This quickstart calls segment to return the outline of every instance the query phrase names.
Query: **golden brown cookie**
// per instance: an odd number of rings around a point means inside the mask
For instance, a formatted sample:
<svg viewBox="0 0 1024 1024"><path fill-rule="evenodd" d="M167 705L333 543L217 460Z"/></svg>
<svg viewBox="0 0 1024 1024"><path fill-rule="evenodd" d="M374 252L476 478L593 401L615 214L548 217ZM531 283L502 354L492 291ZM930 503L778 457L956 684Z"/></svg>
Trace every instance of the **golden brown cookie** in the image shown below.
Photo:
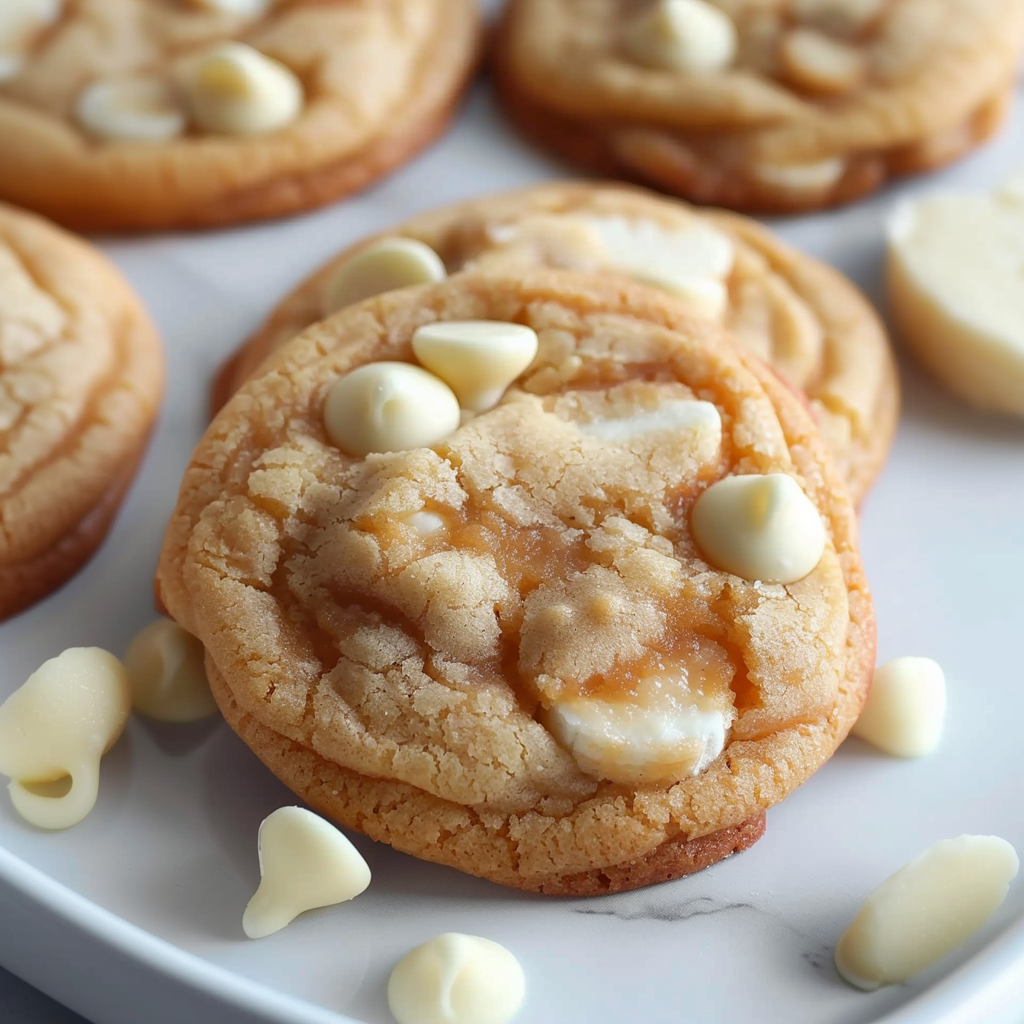
<svg viewBox="0 0 1024 1024"><path fill-rule="evenodd" d="M278 216L321 205L366 186L405 161L445 128L477 62L481 21L475 0L120 0L9 0L23 15L0 17L0 196L77 228L132 229L209 226Z"/></svg>
<svg viewBox="0 0 1024 1024"><path fill-rule="evenodd" d="M511 0L495 37L494 74L507 111L526 132L575 163L612 175L638 181L699 202L761 212L806 210L846 202L874 190L889 177L932 170L973 149L998 128L1010 100L1024 38L1024 5L1014 0Z"/></svg>
<svg viewBox="0 0 1024 1024"><path fill-rule="evenodd" d="M274 348L332 311L336 298L330 286L351 260L384 238L414 239L434 249L450 273L464 268L500 271L542 265L637 277L680 292L696 291L689 297L722 320L744 349L767 361L784 380L807 394L813 413L857 501L862 498L883 465L895 431L898 413L898 376L885 331L872 307L844 277L825 265L784 245L775 235L751 220L719 211L702 211L631 188L561 183L475 200L423 214L341 253L294 290L271 315L263 327L224 368L214 387L214 407L218 408Z"/></svg>
<svg viewBox="0 0 1024 1024"><path fill-rule="evenodd" d="M157 574L158 595L173 617L206 646L208 675L226 718L272 770L318 810L397 849L508 885L543 892L584 894L630 888L690 872L757 839L764 810L790 793L832 754L860 712L874 660L874 612L856 547L856 521L847 491L801 401L757 360L744 355L676 298L622 281L552 270L461 274L443 282L388 293L342 310L279 349L217 415L195 452L167 531ZM520 375L484 409L471 388ZM460 398L415 362L440 372Z"/></svg>
<svg viewBox="0 0 1024 1024"><path fill-rule="evenodd" d="M0 619L20 611L58 587L86 562L105 537L142 456L163 388L163 360L158 338L141 305L117 271L96 250L38 218L0 205L0 550Z"/></svg>

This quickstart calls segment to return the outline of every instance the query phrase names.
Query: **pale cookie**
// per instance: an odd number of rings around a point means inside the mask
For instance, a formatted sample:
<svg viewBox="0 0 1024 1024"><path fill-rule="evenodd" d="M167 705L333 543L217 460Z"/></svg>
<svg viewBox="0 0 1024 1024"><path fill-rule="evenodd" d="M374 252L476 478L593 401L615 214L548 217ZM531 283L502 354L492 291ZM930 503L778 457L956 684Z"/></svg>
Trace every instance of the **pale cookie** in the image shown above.
<svg viewBox="0 0 1024 1024"><path fill-rule="evenodd" d="M888 291L891 305L901 335L916 357L954 394L982 409L1024 417L1024 188L1024 176L987 195L932 195L903 203L889 224Z"/></svg>
<svg viewBox="0 0 1024 1024"><path fill-rule="evenodd" d="M512 274L471 273L369 299L311 327L274 354L217 416L196 450L165 538L157 575L158 595L173 617L204 643L213 693L229 722L272 770L316 810L401 850L521 889L581 895L631 888L694 871L757 840L765 808L784 798L830 756L861 710L875 656L873 611L856 548L856 523L850 499L802 402L757 360L741 355L709 321L689 317L681 300L637 284L562 271L521 269ZM330 440L324 408L332 389L370 363L416 362L413 341L424 326L470 321L515 324L537 332L537 355L494 407L469 417L430 445L350 457ZM817 560L785 586L731 574L707 562L690 524L694 503L712 484L733 475L787 475L820 520L825 535ZM779 542L799 542L783 526Z"/></svg>
<svg viewBox="0 0 1024 1024"><path fill-rule="evenodd" d="M524 131L573 162L611 176L635 180L698 202L767 212L805 210L847 202L874 190L889 177L931 170L969 152L999 128L1011 95L1024 39L1024 5L1018 0L683 0L510 0L493 42L496 83L509 115Z"/></svg>
<svg viewBox="0 0 1024 1024"><path fill-rule="evenodd" d="M146 229L211 226L278 216L316 207L365 187L408 160L446 128L477 63L482 30L476 0L287 0L75 0L4 0L0 6L0 197L78 229Z"/></svg>
<svg viewBox="0 0 1024 1024"><path fill-rule="evenodd" d="M502 270L543 265L632 277L684 296L695 311L720 319L744 349L767 361L786 382L806 393L813 414L858 502L883 465L895 430L898 410L898 377L885 332L872 307L850 283L826 265L793 250L756 222L725 213L702 211L636 189L560 183L467 202L424 214L341 253L291 293L223 370L214 388L216 408L249 376L272 349L338 308L339 290L360 299L385 290L437 279L464 268Z"/></svg>
<svg viewBox="0 0 1024 1024"><path fill-rule="evenodd" d="M45 596L78 571L103 541L142 456L162 393L163 363L158 337L141 305L122 278L96 249L35 217L0 205L0 524L0 620Z"/></svg>

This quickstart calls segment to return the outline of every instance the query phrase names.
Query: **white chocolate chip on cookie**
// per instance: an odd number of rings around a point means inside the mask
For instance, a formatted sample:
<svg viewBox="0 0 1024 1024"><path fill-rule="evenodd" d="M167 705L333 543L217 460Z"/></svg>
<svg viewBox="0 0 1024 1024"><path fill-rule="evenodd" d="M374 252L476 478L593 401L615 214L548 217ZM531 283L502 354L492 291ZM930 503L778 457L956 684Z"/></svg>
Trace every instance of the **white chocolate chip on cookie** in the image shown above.
<svg viewBox="0 0 1024 1024"><path fill-rule="evenodd" d="M157 142L181 135L186 126L186 117L173 87L169 82L158 78L134 78L98 81L87 87L79 95L75 104L75 117L79 124L92 135L101 139L124 141Z"/></svg>
<svg viewBox="0 0 1024 1024"><path fill-rule="evenodd" d="M512 382L532 363L538 349L538 336L532 328L517 324L489 321L441 321L422 326L415 332L412 343L413 351L420 363L447 383L457 396L462 408L470 412L482 412L496 405Z"/></svg>
<svg viewBox="0 0 1024 1024"><path fill-rule="evenodd" d="M778 164L760 162L751 165L750 172L754 179L774 188L795 192L824 192L837 184L846 172L846 162L840 158L830 158L810 163Z"/></svg>
<svg viewBox="0 0 1024 1024"><path fill-rule="evenodd" d="M1004 902L1010 882L1018 873L1018 858L1012 846L998 837L965 835L953 840L940 840L885 881L869 895L858 914L835 948L835 964L840 975L852 985L868 991L909 979L965 943Z"/></svg>
<svg viewBox="0 0 1024 1024"><path fill-rule="evenodd" d="M852 731L857 736L893 756L908 758L923 757L935 751L942 736L947 702L945 678L941 668L933 659L917 657L901 657L882 665L876 670L867 701Z"/></svg>
<svg viewBox="0 0 1024 1024"><path fill-rule="evenodd" d="M392 972L387 987L388 1005L398 1024L508 1024L521 1008L525 994L525 979L521 966L513 955L501 945L485 938L455 933L445 933L434 938L413 950L400 960Z"/></svg>
<svg viewBox="0 0 1024 1024"><path fill-rule="evenodd" d="M10 777L9 791L16 810L26 820L42 829L63 829L78 823L93 809L98 792L100 759L122 734L132 705L126 671L118 659L100 648L71 648L45 663L0 706L0 773ZM38 785L69 780L71 786L62 793L40 791Z"/></svg>
<svg viewBox="0 0 1024 1024"><path fill-rule="evenodd" d="M823 94L832 94L846 92L856 87L862 80L866 67L864 55L861 51L840 41L834 40L813 29L799 28L786 33L780 44L781 71L791 84L804 91Z"/></svg>
<svg viewBox="0 0 1024 1024"><path fill-rule="evenodd" d="M230 42L216 46L188 65L182 79L193 123L207 133L235 136L249 136L267 134L280 130L297 119L303 109L304 97L302 84L291 70L244 43Z"/></svg>
<svg viewBox="0 0 1024 1024"><path fill-rule="evenodd" d="M208 11L250 18L257 18L266 16L281 0L188 0L192 6Z"/></svg>
<svg viewBox="0 0 1024 1024"><path fill-rule="evenodd" d="M364 859L347 838L334 826L314 813L299 807L284 807L275 811L262 822L258 836L261 882L243 914L242 926L246 935L253 939L265 937L282 929L303 912L348 901L365 891L371 880L370 870Z"/></svg>
<svg viewBox="0 0 1024 1024"><path fill-rule="evenodd" d="M624 30L623 41L627 56L645 66L669 71L708 72L724 69L732 63L737 49L736 27L726 13L704 0L659 0L643 12Z"/></svg>
<svg viewBox="0 0 1024 1024"><path fill-rule="evenodd" d="M331 442L350 456L363 457L372 452L400 451L429 446L439 442L459 427L461 416L459 401L449 386L435 375L415 365L398 362L376 362L362 366L338 379L328 392L323 409L324 425Z"/></svg>
<svg viewBox="0 0 1024 1024"><path fill-rule="evenodd" d="M749 580L787 584L800 580L815 568L825 549L826 537L820 515L797 482L783 472L764 475L743 475L726 477L707 488L694 504L691 517L693 536L703 556L715 567Z"/></svg>
<svg viewBox="0 0 1024 1024"><path fill-rule="evenodd" d="M442 281L447 275L445 265L434 250L416 239L396 237L381 240L370 245L342 263L330 278L324 294L323 307L326 316L346 306L381 293L413 285Z"/></svg>
<svg viewBox="0 0 1024 1024"><path fill-rule="evenodd" d="M158 619L145 628L134 638L125 655L124 662L131 688L133 707L143 714L162 721L187 722L200 719L216 713L217 707L209 687L204 666L204 650L203 645L172 620Z"/></svg>

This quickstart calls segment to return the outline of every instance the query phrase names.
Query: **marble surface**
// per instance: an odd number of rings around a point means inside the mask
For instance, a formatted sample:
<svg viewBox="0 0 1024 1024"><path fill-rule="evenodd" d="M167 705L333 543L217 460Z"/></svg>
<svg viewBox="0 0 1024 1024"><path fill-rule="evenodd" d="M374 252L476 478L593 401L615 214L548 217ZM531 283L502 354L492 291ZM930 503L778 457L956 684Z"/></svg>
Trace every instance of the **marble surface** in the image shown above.
<svg viewBox="0 0 1024 1024"><path fill-rule="evenodd" d="M833 944L869 889L934 840L963 832L995 832L1024 849L1018 782L1024 767L1021 745L993 742L999 722L1024 720L1024 694L1006 638L1018 635L1024 607L1019 581L1024 564L1024 428L964 410L907 363L903 366L905 409L892 460L863 512L863 550L878 606L881 659L907 653L930 654L945 664L952 688L949 732L940 754L926 763L896 763L851 740L811 782L769 816L768 835L751 851L693 878L628 895L581 902L521 896L358 840L372 865L375 885L343 912L317 911L271 939L251 944L240 937L239 916L258 879L254 837L262 816L291 799L223 725L163 729L136 721L106 761L98 809L83 824L60 836L32 833L0 800L0 848L117 916L240 980L258 995L268 985L264 1020L298 1022L347 1019L386 1024L382 989L391 965L409 947L443 929L483 933L511 947L524 963L531 988L522 1023L645 1019L652 1024L689 1020L867 1024L891 1013L899 1022L966 1021L957 1009L979 984L994 949L1024 958L1024 886L1019 881L997 919L962 952L911 984L864 996L840 984L830 963ZM100 240L146 299L162 329L169 354L169 398L147 462L111 540L85 573L44 604L0 628L0 698L46 658L72 644L99 644L119 652L151 614L149 581L164 522L192 446L204 426L207 381L220 358L261 319L277 295L348 241L425 207L567 173L508 132L481 86L454 132L412 165L353 202L274 224L202 235ZM882 226L896 199L913 191L991 185L1024 162L1024 112L1019 108L1005 133L982 152L927 180L901 184L864 203L835 212L777 222L787 239L841 268L879 302ZM132 1019L134 1008L114 991L101 999L87 977L69 980L70 964L43 954L19 960L19 971L106 1023ZM80 1024L80 1019L0 971L0 1019L31 1024ZM54 933L33 933L30 912L20 927L45 951ZM219 1019L256 1021L257 1011L242 1010Z"/></svg>

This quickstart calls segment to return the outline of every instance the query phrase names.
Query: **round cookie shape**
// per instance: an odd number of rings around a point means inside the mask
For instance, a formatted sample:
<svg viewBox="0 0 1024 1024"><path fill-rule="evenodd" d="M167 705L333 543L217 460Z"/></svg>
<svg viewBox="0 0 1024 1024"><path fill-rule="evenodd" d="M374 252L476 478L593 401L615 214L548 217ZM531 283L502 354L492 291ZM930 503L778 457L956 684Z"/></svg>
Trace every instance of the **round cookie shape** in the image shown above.
<svg viewBox="0 0 1024 1024"><path fill-rule="evenodd" d="M1024 6L1012 0L629 0L510 0L494 39L495 80L508 114L529 136L573 162L607 175L634 180L695 201L762 213L805 210L846 203L878 188L888 177L932 171L972 150L998 129L1010 101L1024 39ZM708 13L731 19L736 38L734 54L720 42L721 59L708 66L705 51L691 54L693 37L707 33Z"/></svg>
<svg viewBox="0 0 1024 1024"><path fill-rule="evenodd" d="M4 158L0 165L0 198L30 208L75 229L153 229L212 226L275 217L319 206L365 187L408 159L445 129L477 63L481 34L477 0L383 0L373 3L321 0L262 3L221 0L83 0L63 4L38 2L54 16L31 32L0 19L0 138L4 138Z"/></svg>
<svg viewBox="0 0 1024 1024"><path fill-rule="evenodd" d="M104 539L142 457L163 389L163 358L159 339L142 306L120 274L96 249L34 216L0 205L0 522L0 619L11 616L49 593L80 569Z"/></svg>
<svg viewBox="0 0 1024 1024"><path fill-rule="evenodd" d="M701 294L714 294L718 317L743 348L767 362L786 382L803 391L856 501L861 501L883 464L895 432L899 404L897 371L884 328L870 304L849 281L824 264L793 250L757 222L725 212L700 210L634 188L561 182L483 198L427 212L339 254L294 290L224 368L215 384L213 402L215 409L254 372L268 353L335 309L336 282L343 282L385 243L426 245L451 274L463 269L499 271L544 266L630 277L683 295L697 312L712 314ZM412 272L402 279L386 268L379 271L379 291L425 280ZM361 273L361 298L369 294L369 280Z"/></svg>
<svg viewBox="0 0 1024 1024"><path fill-rule="evenodd" d="M227 720L273 771L321 813L409 853L525 890L582 895L631 888L688 873L751 844L761 833L765 808L784 798L830 756L862 708L874 659L873 609L856 548L856 520L846 491L802 402L757 360L740 354L711 322L690 318L680 300L642 286L585 275L545 270L466 274L368 299L314 325L274 354L217 415L196 449L168 528L157 573L158 596L171 615L206 646L210 685ZM351 458L330 442L324 423L324 399L339 378L372 361L415 361L411 341L421 326L442 321L501 321L529 327L538 335L537 356L494 407L471 417L432 447ZM700 494L719 479L750 473L791 475L820 516L827 536L821 558L805 577L786 586L742 579L708 565L694 543L689 515ZM652 709L698 731L643 759L619 756L614 736L657 725Z"/></svg>

